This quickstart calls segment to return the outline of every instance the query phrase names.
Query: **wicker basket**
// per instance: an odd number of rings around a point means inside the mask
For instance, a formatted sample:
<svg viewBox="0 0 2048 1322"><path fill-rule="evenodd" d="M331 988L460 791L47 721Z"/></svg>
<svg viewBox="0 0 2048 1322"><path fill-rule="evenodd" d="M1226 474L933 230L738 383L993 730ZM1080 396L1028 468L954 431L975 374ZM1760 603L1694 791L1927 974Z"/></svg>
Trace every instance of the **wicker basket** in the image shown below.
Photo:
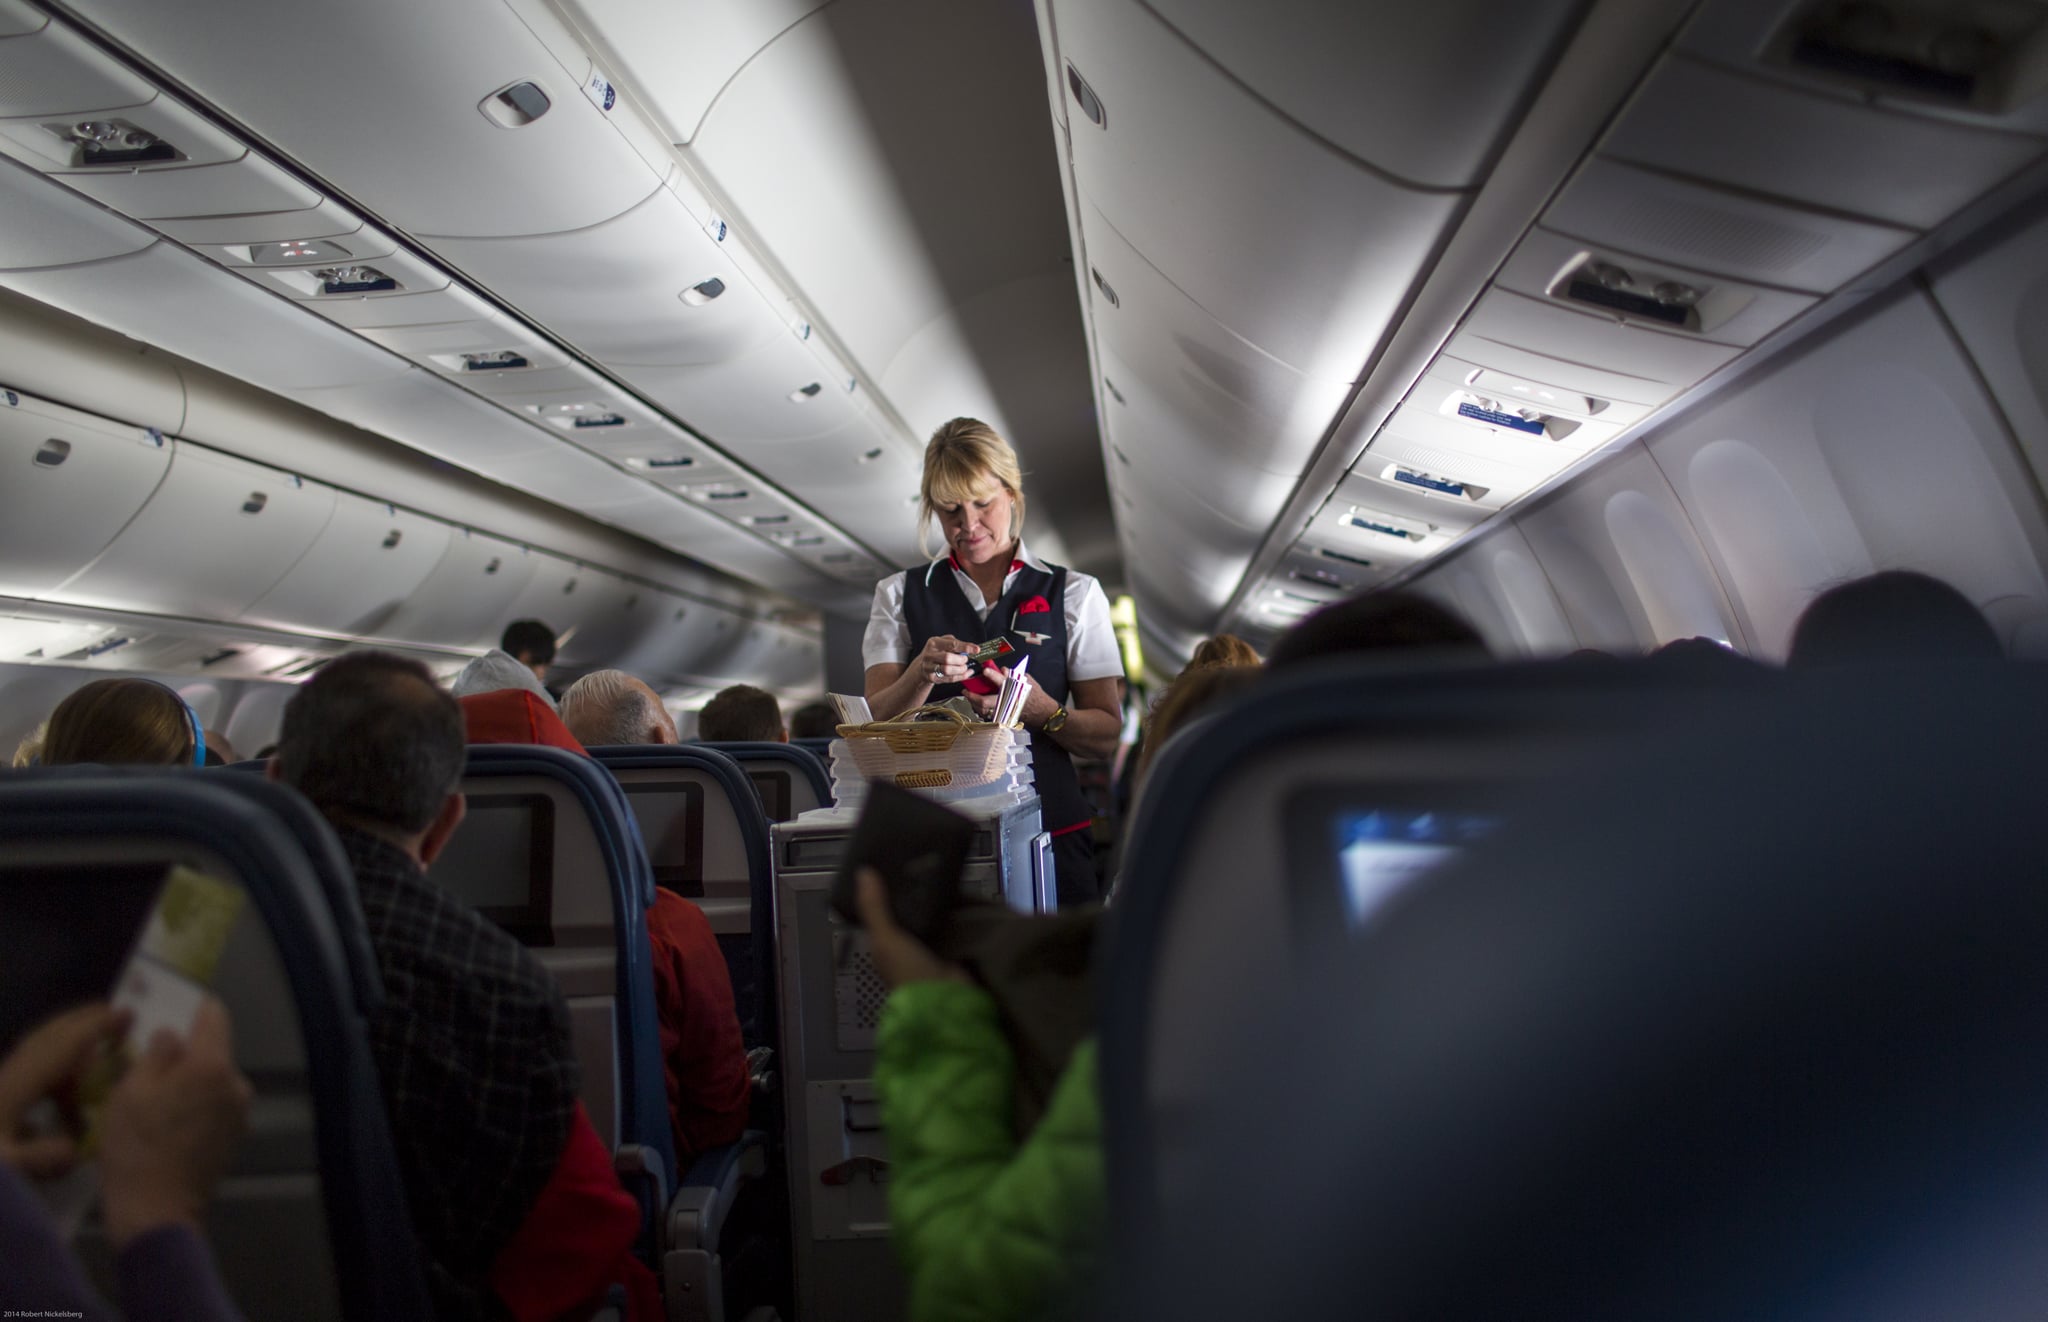
<svg viewBox="0 0 2048 1322"><path fill-rule="evenodd" d="M1015 729L971 721L944 706L926 706L909 715L937 713L946 719L925 721L905 719L837 727L862 775L869 779L889 779L906 788L963 788L986 784L1004 773Z"/></svg>

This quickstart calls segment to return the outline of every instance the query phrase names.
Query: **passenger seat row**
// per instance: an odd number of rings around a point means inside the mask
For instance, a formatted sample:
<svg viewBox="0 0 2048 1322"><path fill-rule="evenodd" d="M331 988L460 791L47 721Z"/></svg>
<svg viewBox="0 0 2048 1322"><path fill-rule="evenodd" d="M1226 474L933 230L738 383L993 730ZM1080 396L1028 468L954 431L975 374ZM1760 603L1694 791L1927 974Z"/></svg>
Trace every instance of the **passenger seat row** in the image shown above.
<svg viewBox="0 0 2048 1322"><path fill-rule="evenodd" d="M431 1314L364 1024L383 994L347 861L323 818L297 795L258 776L77 768L0 777L0 835L10 842L0 872L0 1038L6 1042L60 1007L107 994L169 865L184 864L231 882L249 897L217 972L216 987L235 1023L237 1065L258 1086L249 1139L208 1214L207 1230L232 1293L249 1316L422 1320ZM594 749L591 759L545 746L472 745L463 784L472 812L430 874L528 945L558 981L570 1010L586 1108L643 1211L642 1255L662 1272L670 1318L722 1318L719 1234L738 1189L770 1168L770 1138L758 1130L680 1170L671 1137L644 915L661 883L704 906L730 964L747 1046L775 1042L772 888L765 803L792 813L818 804L824 769L802 749L687 746Z"/></svg>

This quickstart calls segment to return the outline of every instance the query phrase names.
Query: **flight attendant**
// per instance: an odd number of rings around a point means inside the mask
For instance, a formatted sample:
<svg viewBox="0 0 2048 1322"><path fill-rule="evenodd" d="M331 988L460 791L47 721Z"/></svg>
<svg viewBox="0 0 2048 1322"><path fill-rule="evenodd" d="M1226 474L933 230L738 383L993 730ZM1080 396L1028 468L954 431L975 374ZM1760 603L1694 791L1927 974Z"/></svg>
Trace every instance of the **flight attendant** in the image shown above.
<svg viewBox="0 0 2048 1322"><path fill-rule="evenodd" d="M1063 907L1099 898L1088 805L1081 792L1071 756L1107 758L1114 752L1121 727L1122 660L1105 595L1095 578L1036 559L1020 539L1026 507L1017 455L987 423L959 417L937 429L926 448L921 489L920 547L926 551L932 523L944 534L948 555L884 578L877 586L863 644L866 695L876 719L888 719L965 691L984 716L991 713L1008 667L1028 655L1031 686L1019 716L1029 735L1044 828L1052 832L1059 901ZM975 674L967 658L982 642L1006 639L1015 650Z"/></svg>

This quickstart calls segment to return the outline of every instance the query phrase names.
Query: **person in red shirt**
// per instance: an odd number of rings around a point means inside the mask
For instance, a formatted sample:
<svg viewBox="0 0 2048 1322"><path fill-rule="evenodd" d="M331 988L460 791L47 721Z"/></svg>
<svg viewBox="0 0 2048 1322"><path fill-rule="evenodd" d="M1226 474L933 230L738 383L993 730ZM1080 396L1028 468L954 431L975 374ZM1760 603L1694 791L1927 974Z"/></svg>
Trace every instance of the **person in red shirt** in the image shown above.
<svg viewBox="0 0 2048 1322"><path fill-rule="evenodd" d="M750 1101L749 1072L728 969L706 916L694 903L661 887L645 917L650 942L657 1018L677 1160L685 1165L703 1151L737 1140L747 1125ZM584 752L579 732L603 742L674 743L674 729L655 694L643 682L617 671L599 671L580 680L564 694L561 710L573 725L520 689L462 698L471 743L532 742ZM645 732L640 738L622 738L627 732Z"/></svg>

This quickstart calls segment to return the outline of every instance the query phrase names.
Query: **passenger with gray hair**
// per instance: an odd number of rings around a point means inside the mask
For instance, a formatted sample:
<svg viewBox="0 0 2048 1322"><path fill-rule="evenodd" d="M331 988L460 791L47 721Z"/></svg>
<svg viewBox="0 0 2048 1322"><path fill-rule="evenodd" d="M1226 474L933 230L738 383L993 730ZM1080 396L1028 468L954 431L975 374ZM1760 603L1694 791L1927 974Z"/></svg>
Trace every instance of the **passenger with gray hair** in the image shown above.
<svg viewBox="0 0 2048 1322"><path fill-rule="evenodd" d="M673 1137L679 1157L686 1162L705 1151L735 1141L747 1126L752 1085L730 972L707 917L697 905L674 891L659 886L644 919L651 950L657 1021ZM614 668L586 675L565 691L559 711L564 723L584 747L645 744L663 745L679 743L677 725L647 683Z"/></svg>
<svg viewBox="0 0 2048 1322"><path fill-rule="evenodd" d="M680 741L675 721L650 686L626 672L609 668L582 677L563 694L559 713L574 737L586 747L640 744L672 744Z"/></svg>

